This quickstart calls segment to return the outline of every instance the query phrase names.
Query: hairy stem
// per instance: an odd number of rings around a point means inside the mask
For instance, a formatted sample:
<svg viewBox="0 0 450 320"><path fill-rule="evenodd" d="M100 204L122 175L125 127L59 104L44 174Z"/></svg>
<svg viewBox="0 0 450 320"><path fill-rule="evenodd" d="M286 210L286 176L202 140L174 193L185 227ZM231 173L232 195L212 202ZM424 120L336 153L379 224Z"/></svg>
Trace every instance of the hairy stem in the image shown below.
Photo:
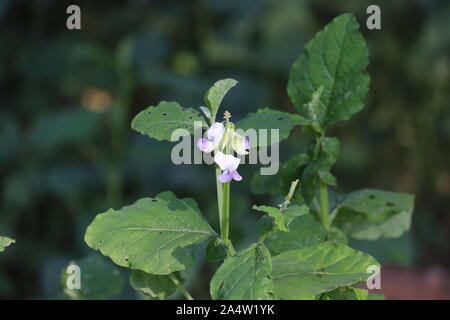
<svg viewBox="0 0 450 320"><path fill-rule="evenodd" d="M230 215L230 182L228 182L223 184L223 194L222 209L221 230L222 237L225 244L228 244Z"/></svg>
<svg viewBox="0 0 450 320"><path fill-rule="evenodd" d="M169 276L172 281L177 287L181 293L185 296L187 300L194 300L193 298L185 288L183 287L174 274L170 273Z"/></svg>
<svg viewBox="0 0 450 320"><path fill-rule="evenodd" d="M329 211L329 207L328 190L327 185L322 181L321 180L319 184L320 186L320 203L322 223L327 231L330 229Z"/></svg>
<svg viewBox="0 0 450 320"><path fill-rule="evenodd" d="M216 168L216 182L217 194L218 208L219 216L220 228L222 231L223 227L222 225L223 221L223 215L222 210L223 210L222 206L223 198L223 191L222 184L219 180L219 175L220 177L221 172L219 168Z"/></svg>

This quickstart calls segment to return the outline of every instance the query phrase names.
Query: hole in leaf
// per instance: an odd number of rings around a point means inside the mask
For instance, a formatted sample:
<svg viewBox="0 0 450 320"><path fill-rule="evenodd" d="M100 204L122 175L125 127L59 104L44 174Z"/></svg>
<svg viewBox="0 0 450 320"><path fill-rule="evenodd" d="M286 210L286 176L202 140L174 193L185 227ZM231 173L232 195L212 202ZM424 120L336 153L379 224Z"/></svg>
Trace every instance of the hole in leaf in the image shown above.
<svg viewBox="0 0 450 320"><path fill-rule="evenodd" d="M375 196L373 195L369 195L369 197L368 195L369 199L373 200L374 198L375 200Z"/></svg>
<svg viewBox="0 0 450 320"><path fill-rule="evenodd" d="M386 205L390 207L394 207L396 205L394 203L390 202L386 202Z"/></svg>
<svg viewBox="0 0 450 320"><path fill-rule="evenodd" d="M151 202L157 202L157 200L155 199L151 199Z"/></svg>
<svg viewBox="0 0 450 320"><path fill-rule="evenodd" d="M285 118L283 117L279 117L278 120L283 120Z"/></svg>
<svg viewBox="0 0 450 320"><path fill-rule="evenodd" d="M126 262L128 262L129 258L127 257L123 260Z"/></svg>
<svg viewBox="0 0 450 320"><path fill-rule="evenodd" d="M161 114L164 116L168 116L168 113L164 112Z"/></svg>
<svg viewBox="0 0 450 320"><path fill-rule="evenodd" d="M321 268L318 269L313 271L313 274L318 277L322 277L323 276L322 273L323 271L324 273L325 269Z"/></svg>

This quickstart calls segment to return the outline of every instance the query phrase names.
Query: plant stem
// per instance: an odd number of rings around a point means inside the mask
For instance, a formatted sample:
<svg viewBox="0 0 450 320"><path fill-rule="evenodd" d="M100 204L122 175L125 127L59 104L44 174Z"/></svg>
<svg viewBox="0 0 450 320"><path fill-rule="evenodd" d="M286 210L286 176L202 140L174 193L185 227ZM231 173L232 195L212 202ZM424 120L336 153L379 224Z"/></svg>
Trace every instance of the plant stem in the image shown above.
<svg viewBox="0 0 450 320"><path fill-rule="evenodd" d="M193 298L185 288L184 290L184 288L178 280L175 275L171 273L169 276L172 281L177 287L181 293L185 296L187 300L194 300Z"/></svg>
<svg viewBox="0 0 450 320"><path fill-rule="evenodd" d="M320 186L320 202L322 222L324 226L327 231L330 229L329 214L329 207L328 190L327 185L322 181L321 180L319 184Z"/></svg>
<svg viewBox="0 0 450 320"><path fill-rule="evenodd" d="M224 229L223 228L222 224L223 222L222 204L223 200L223 191L222 184L218 179L221 173L220 169L218 168L216 168L216 184L217 192L218 210L219 214L220 230Z"/></svg>
<svg viewBox="0 0 450 320"><path fill-rule="evenodd" d="M230 215L230 188L231 182L228 182L223 184L223 193L222 208L222 212L221 231L222 237L225 244L228 244Z"/></svg>

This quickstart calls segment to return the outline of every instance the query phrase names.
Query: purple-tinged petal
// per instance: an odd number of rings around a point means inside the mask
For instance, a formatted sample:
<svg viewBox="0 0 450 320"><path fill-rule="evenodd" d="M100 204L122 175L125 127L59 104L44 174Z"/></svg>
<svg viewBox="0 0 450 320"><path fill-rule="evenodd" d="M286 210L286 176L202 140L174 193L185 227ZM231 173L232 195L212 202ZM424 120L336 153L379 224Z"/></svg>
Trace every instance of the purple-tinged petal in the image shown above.
<svg viewBox="0 0 450 320"><path fill-rule="evenodd" d="M236 171L233 171L231 174L233 179L236 181L240 181L242 180L242 176Z"/></svg>
<svg viewBox="0 0 450 320"><path fill-rule="evenodd" d="M238 134L240 133L234 132L232 136L231 145L234 151L239 155L247 155L248 153L248 151L246 151L245 136Z"/></svg>
<svg viewBox="0 0 450 320"><path fill-rule="evenodd" d="M249 139L250 138L246 137L244 139L244 149L250 149L250 146Z"/></svg>
<svg viewBox="0 0 450 320"><path fill-rule="evenodd" d="M219 177L219 181L223 183L228 183L226 182L232 181L230 180L234 177L233 176L229 170L225 170Z"/></svg>
<svg viewBox="0 0 450 320"><path fill-rule="evenodd" d="M202 151L208 153L210 153L214 148L214 146L212 142L207 139L199 139L197 143L198 148Z"/></svg>

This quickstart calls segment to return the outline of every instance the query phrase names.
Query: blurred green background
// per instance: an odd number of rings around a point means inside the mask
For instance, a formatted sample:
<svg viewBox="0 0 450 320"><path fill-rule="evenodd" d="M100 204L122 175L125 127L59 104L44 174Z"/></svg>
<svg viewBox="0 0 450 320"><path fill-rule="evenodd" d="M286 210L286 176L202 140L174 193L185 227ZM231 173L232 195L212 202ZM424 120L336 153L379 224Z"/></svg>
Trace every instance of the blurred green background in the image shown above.
<svg viewBox="0 0 450 320"><path fill-rule="evenodd" d="M342 192L368 187L416 193L416 204L411 233L399 239L352 243L377 257L386 266L396 266L402 272L418 272L413 281L431 267L446 279L450 264L450 0L407 0L385 1L348 0L267 0L119 1L1 0L0 9L0 234L15 238L17 242L0 255L0 299L52 299L61 297L60 273L69 262L93 254L83 240L84 230L95 215L111 207L119 208L140 198L170 189L180 197L193 197L217 230L218 226L213 168L201 165L173 165L170 160L171 145L146 138L130 130L130 121L137 112L162 100L177 101L184 106L196 107L203 104L203 94L215 80L227 77L235 78L240 82L225 98L223 105L231 111L235 120L264 106L294 113L286 92L289 69L306 42L327 23L342 12L353 12L357 17L369 46L371 86L365 109L349 121L338 124L329 132L341 139L341 156L334 170ZM275 203L278 199L250 194L251 177L258 167L247 165L242 170L244 181L232 187L232 237L240 247L253 241L256 235L254 223L260 214L250 209L252 204ZM201 260L192 268L193 280L186 284L195 297L208 299L208 279L216 267ZM281 147L281 160L286 160L304 147L307 139L297 128ZM368 30L365 25L367 6L374 3L381 7L382 30ZM81 9L82 30L66 29L66 7L77 3ZM124 279L123 291L116 298L137 298ZM128 271L121 270L125 280Z"/></svg>

